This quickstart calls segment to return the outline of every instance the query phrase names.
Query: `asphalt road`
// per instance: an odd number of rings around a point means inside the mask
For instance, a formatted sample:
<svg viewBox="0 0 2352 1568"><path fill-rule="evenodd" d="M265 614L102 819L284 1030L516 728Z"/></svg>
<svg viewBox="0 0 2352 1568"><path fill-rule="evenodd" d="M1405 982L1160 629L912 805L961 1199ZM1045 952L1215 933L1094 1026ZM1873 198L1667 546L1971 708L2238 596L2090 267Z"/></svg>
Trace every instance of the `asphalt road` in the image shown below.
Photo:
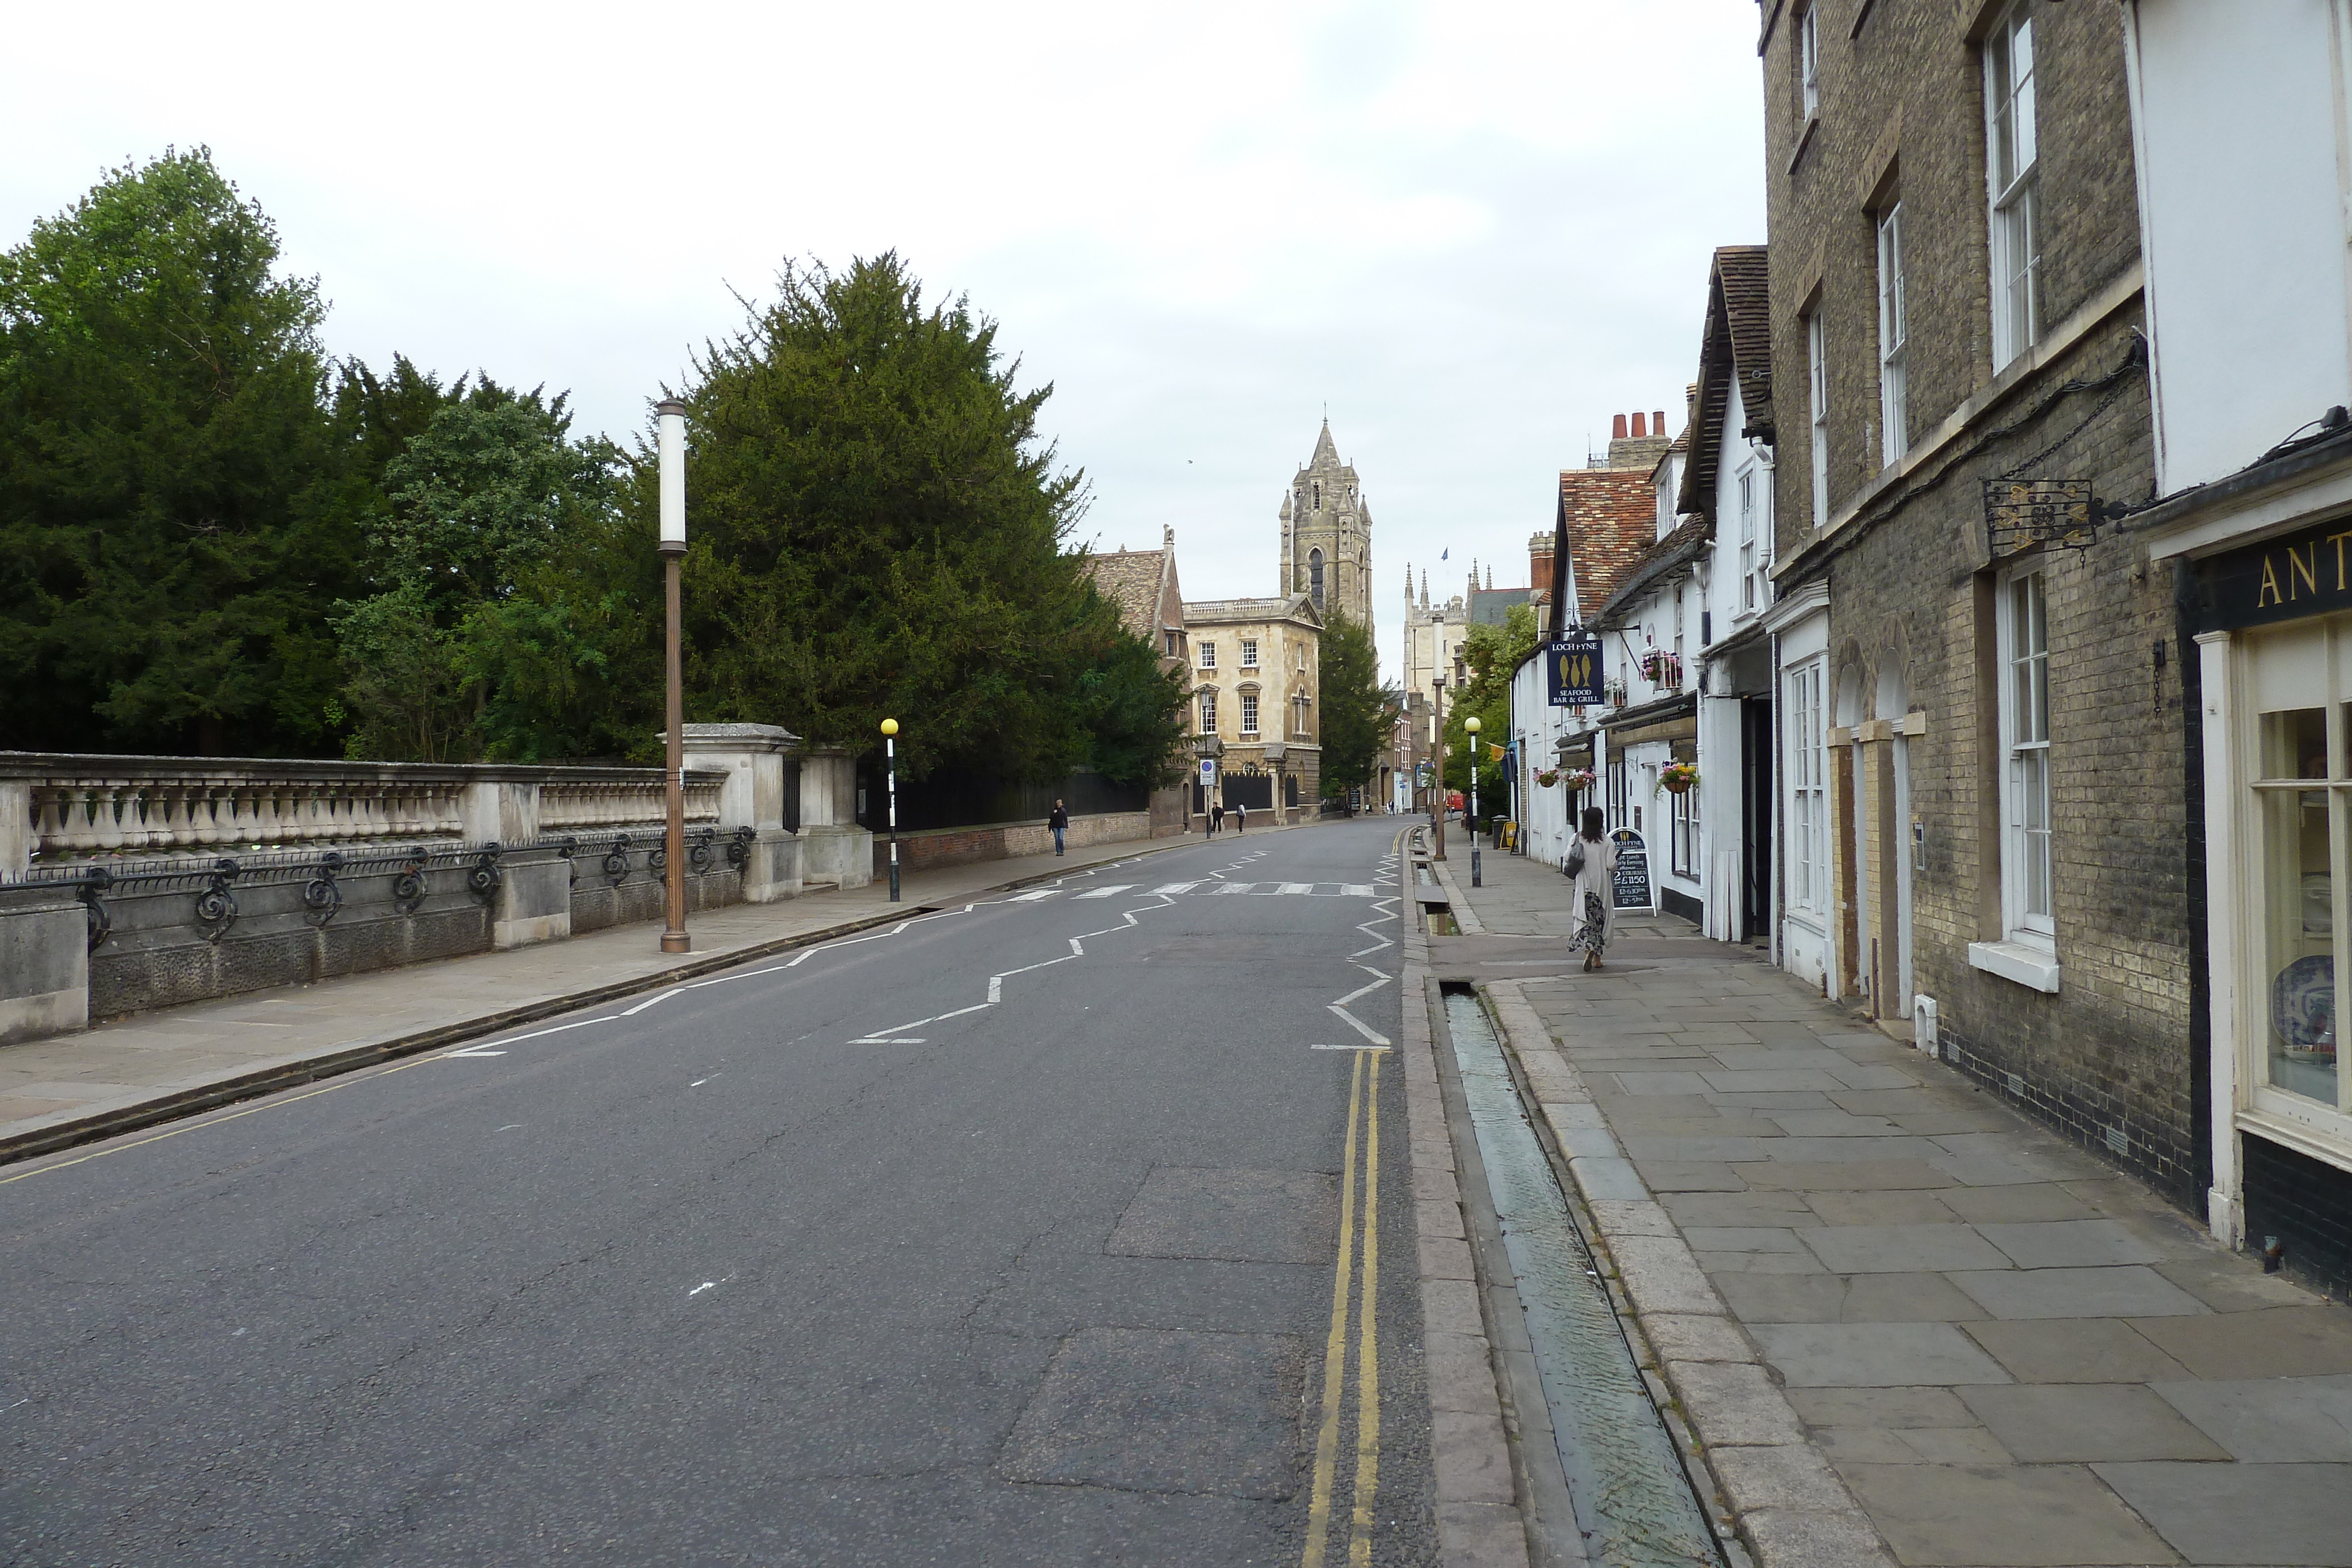
<svg viewBox="0 0 2352 1568"><path fill-rule="evenodd" d="M1220 1564L1349 1563L1351 1533L1380 1564L1435 1560L1402 1080L1375 1045L1398 1034L1399 931L1393 818L1202 841L637 1000L0 1172L0 1562L45 1564L378 1563ZM1376 1267L1375 1312L1361 1311L1360 1280Z"/></svg>

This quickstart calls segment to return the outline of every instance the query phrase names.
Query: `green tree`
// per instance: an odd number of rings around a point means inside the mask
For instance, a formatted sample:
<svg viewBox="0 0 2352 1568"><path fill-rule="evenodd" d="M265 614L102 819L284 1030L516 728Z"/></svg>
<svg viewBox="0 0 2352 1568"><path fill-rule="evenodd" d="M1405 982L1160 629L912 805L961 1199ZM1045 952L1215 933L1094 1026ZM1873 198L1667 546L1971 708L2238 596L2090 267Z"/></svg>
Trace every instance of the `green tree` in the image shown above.
<svg viewBox="0 0 2352 1568"><path fill-rule="evenodd" d="M1474 714L1480 718L1481 729L1476 755L1477 788L1481 810L1490 815L1507 810L1507 795L1499 761L1493 758L1491 749L1505 745L1510 733L1510 683L1517 668L1537 647L1538 635L1533 608L1527 605L1509 606L1504 625L1473 624L1465 634L1463 652L1470 677L1449 704L1445 720L1445 781L1448 789L1470 792L1470 751L1465 720Z"/></svg>
<svg viewBox="0 0 2352 1568"><path fill-rule="evenodd" d="M1348 790L1370 786L1381 753L1403 706L1400 692L1380 683L1377 653L1368 628L1349 619L1335 606L1329 612L1319 643L1318 676L1322 784L1328 798L1338 799Z"/></svg>
<svg viewBox="0 0 2352 1568"><path fill-rule="evenodd" d="M601 438L572 442L564 398L515 393L485 380L468 392L462 381L382 470L382 504L369 528L379 592L336 607L353 755L436 760L488 755L537 760L593 746L586 712L604 705L602 677L613 667L605 640L643 641L650 601L599 592L592 586L616 544L619 453Z"/></svg>
<svg viewBox="0 0 2352 1568"><path fill-rule="evenodd" d="M317 335L323 310L315 281L280 275L276 228L197 150L114 171L69 211L36 224L27 240L0 257L0 690L8 744L40 747L283 752L318 745L340 673L320 611L354 584L361 551L324 400L327 374Z"/></svg>
<svg viewBox="0 0 2352 1568"><path fill-rule="evenodd" d="M787 266L772 305L752 308L741 331L706 349L688 395L695 437L688 472L689 703L700 717L779 721L811 739L872 750L882 717L900 719L899 767L916 779L948 762L982 777L1043 781L1090 761L1131 778L1160 775L1181 727L1150 716L1170 683L1139 680L1143 668L1110 606L1094 594L1065 541L1086 505L1083 476L1061 469L1036 423L1051 386L1024 391L996 346L996 328L961 299L932 307L898 256L856 260L846 272ZM650 465L641 463L635 505L651 511Z"/></svg>

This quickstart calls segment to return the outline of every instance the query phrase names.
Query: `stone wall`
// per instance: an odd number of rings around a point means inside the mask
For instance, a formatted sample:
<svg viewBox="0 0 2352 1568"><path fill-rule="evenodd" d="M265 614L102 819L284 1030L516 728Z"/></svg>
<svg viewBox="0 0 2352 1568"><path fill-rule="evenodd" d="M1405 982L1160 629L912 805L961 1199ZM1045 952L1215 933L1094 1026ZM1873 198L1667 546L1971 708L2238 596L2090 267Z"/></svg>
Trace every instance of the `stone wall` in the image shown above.
<svg viewBox="0 0 2352 1568"><path fill-rule="evenodd" d="M1052 852L1052 832L1043 820L1024 822L902 832L898 839L901 871L967 864ZM1109 813L1073 817L1065 836L1068 847L1148 840L1155 836L1152 812ZM889 862L888 836L880 834L874 842L874 877L886 877Z"/></svg>

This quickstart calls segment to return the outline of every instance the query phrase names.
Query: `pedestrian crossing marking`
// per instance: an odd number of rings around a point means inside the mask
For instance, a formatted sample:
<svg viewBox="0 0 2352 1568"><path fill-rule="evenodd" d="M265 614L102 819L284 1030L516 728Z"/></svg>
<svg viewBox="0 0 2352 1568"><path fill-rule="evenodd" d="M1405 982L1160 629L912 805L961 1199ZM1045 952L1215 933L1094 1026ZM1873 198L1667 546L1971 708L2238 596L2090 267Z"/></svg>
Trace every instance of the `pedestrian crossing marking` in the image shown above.
<svg viewBox="0 0 2352 1568"><path fill-rule="evenodd" d="M1217 881L1171 883L1147 890L1150 895L1175 895L1196 892L1199 896L1240 895L1271 896L1374 897L1378 890L1371 884ZM1138 884L1112 884L1073 894L1074 900L1108 898L1123 893L1139 890ZM1064 890L1048 888L1010 895L1004 902L1036 902L1050 898Z"/></svg>
<svg viewBox="0 0 2352 1568"><path fill-rule="evenodd" d="M1160 895L1169 895L1184 894L1200 885L1199 881L1170 883L1150 890L1152 894Z"/></svg>
<svg viewBox="0 0 2352 1568"><path fill-rule="evenodd" d="M1283 883L1278 884L1275 884L1274 891L1282 894L1307 894L1312 893L1316 883Z"/></svg>
<svg viewBox="0 0 2352 1568"><path fill-rule="evenodd" d="M1053 897L1058 890L1051 889L1041 889L1013 895L1006 902L1034 902Z"/></svg>
<svg viewBox="0 0 2352 1568"><path fill-rule="evenodd" d="M1093 889L1076 894L1077 899L1088 899L1108 898L1129 890L1136 884L1112 884Z"/></svg>

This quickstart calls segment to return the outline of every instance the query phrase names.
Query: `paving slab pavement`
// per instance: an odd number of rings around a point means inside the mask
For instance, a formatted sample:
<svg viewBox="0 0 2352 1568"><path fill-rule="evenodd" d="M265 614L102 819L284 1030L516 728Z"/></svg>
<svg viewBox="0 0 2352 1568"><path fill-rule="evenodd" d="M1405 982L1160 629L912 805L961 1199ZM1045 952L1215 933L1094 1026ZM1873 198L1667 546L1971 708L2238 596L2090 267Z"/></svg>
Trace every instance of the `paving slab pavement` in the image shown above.
<svg viewBox="0 0 2352 1568"><path fill-rule="evenodd" d="M2189 1216L1986 1094L1952 1070L1826 1003L1750 947L1711 942L1674 918L1624 918L1606 970L1586 976L1565 942L1566 884L1554 870L1490 852L1482 889L1445 877L1465 935L1429 940L1431 974L1482 984L1591 1207L1661 1371L1710 1449L1710 1465L1759 1563L1949 1565L2352 1564L2352 1312L2218 1246Z"/></svg>
<svg viewBox="0 0 2352 1568"><path fill-rule="evenodd" d="M659 953L659 921L622 925L556 942L273 988L104 1022L84 1032L0 1047L0 1161L25 1158L660 986L762 956L881 925L926 907L940 907L1008 888L1204 841L1199 833L903 873L901 904L890 904L885 880L856 889L829 889L771 904L731 906L691 916L692 954Z"/></svg>

